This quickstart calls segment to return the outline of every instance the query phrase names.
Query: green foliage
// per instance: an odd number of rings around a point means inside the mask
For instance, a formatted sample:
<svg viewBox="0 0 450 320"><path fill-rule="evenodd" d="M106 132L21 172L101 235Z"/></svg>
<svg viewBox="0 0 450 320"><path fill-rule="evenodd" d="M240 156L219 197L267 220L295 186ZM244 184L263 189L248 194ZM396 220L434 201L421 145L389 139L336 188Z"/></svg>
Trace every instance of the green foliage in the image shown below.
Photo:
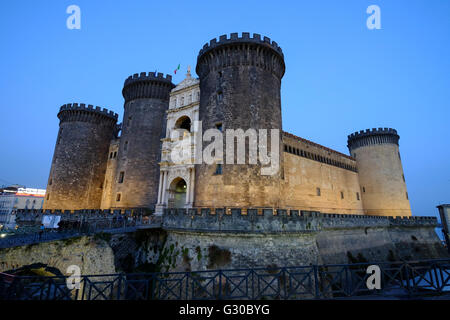
<svg viewBox="0 0 450 320"><path fill-rule="evenodd" d="M196 248L197 258L199 262L201 261L202 257L201 249L198 245Z"/></svg>

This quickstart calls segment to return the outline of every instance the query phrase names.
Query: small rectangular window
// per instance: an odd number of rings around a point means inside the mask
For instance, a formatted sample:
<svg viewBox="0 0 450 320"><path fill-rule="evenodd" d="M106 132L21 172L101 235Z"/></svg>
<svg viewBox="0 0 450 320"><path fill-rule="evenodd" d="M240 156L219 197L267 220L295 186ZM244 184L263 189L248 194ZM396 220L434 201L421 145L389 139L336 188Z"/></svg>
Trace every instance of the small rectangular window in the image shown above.
<svg viewBox="0 0 450 320"><path fill-rule="evenodd" d="M49 200L50 194L48 192L47 196L47 200Z"/></svg>
<svg viewBox="0 0 450 320"><path fill-rule="evenodd" d="M114 158L113 157L113 152L111 152L110 155L110 159Z"/></svg>
<svg viewBox="0 0 450 320"><path fill-rule="evenodd" d="M120 171L118 183L123 183L124 179L124 172L122 171L121 173Z"/></svg>
<svg viewBox="0 0 450 320"><path fill-rule="evenodd" d="M320 188L316 188L316 190L317 196L321 196L321 192Z"/></svg>
<svg viewBox="0 0 450 320"><path fill-rule="evenodd" d="M360 196L358 191L356 194L356 195L358 202L360 200Z"/></svg>
<svg viewBox="0 0 450 320"><path fill-rule="evenodd" d="M364 194L365 192L365 187L362 187L362 190Z"/></svg>
<svg viewBox="0 0 450 320"><path fill-rule="evenodd" d="M219 91L217 94L217 99L219 102L223 100L223 95L222 91Z"/></svg>
<svg viewBox="0 0 450 320"><path fill-rule="evenodd" d="M117 193L116 197L116 201L119 202L120 202L121 198L121 194L119 193Z"/></svg>
<svg viewBox="0 0 450 320"><path fill-rule="evenodd" d="M222 168L222 164L217 164L216 167L215 174L217 175L221 175L223 171Z"/></svg>
<svg viewBox="0 0 450 320"><path fill-rule="evenodd" d="M341 191L341 199L344 199L344 192Z"/></svg>
<svg viewBox="0 0 450 320"><path fill-rule="evenodd" d="M117 156L117 152L114 152L114 154L113 158L116 158Z"/></svg>
<svg viewBox="0 0 450 320"><path fill-rule="evenodd" d="M406 199L409 200L409 197L407 191L406 194Z"/></svg>
<svg viewBox="0 0 450 320"><path fill-rule="evenodd" d="M403 173L402 176L403 180L405 183L405 178Z"/></svg>

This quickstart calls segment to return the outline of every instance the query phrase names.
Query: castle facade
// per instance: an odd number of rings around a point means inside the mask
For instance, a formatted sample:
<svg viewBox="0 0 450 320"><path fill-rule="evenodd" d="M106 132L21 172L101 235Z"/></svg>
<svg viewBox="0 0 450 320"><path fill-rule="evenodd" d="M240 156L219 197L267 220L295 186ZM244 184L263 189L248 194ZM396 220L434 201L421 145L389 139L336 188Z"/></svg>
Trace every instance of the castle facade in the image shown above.
<svg viewBox="0 0 450 320"><path fill-rule="evenodd" d="M212 40L199 51L196 68L199 79L193 78L189 70L184 80L175 87L170 76L159 73L139 73L126 79L122 93L125 100L123 122L118 125L118 115L113 112L89 105L75 103L63 105L58 114L60 124L43 208L67 210L148 208L159 213L165 208L276 208L306 210L327 213L384 216L412 216L399 151L399 136L396 130L389 128L376 128L354 133L348 136L349 156L289 133L282 131L281 83L285 70L284 55L277 43L257 34L233 34ZM198 133L204 134L211 127L223 133L230 129L279 130L280 136L267 139L278 139L276 152L279 159L279 168L275 174L261 175L261 163L228 164L218 159L213 163L197 163L191 160L199 148ZM187 142L188 157L180 162L174 162L171 157L181 141ZM230 151L224 138L224 159Z"/></svg>

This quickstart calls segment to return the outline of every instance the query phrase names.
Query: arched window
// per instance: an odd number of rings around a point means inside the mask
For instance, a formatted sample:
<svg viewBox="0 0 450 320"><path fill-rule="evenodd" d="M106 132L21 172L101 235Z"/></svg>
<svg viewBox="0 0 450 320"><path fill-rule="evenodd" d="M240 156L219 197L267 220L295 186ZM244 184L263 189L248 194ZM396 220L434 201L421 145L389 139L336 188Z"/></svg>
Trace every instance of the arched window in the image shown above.
<svg viewBox="0 0 450 320"><path fill-rule="evenodd" d="M191 129L191 122L190 118L186 116L182 116L176 121L175 125L175 129L184 129L188 131L192 130Z"/></svg>

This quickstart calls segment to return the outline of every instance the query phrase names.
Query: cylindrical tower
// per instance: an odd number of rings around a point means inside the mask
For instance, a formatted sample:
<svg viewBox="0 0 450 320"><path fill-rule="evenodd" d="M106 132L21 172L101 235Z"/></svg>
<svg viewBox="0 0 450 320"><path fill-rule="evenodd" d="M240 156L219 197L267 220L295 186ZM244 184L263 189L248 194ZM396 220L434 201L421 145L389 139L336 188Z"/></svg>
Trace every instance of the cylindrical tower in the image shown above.
<svg viewBox="0 0 450 320"><path fill-rule="evenodd" d="M280 88L285 69L284 57L281 48L274 41L256 34L242 33L241 37L236 33L232 33L229 38L225 35L220 36L219 40L213 39L200 50L197 60L196 70L200 80L200 96L199 119L202 123L203 134L206 130L217 128L223 132L223 165L219 161L213 164L199 163L196 168L195 206L275 207L279 204L280 180L282 173L281 131L282 127ZM278 129L280 133L278 140L279 169L272 175L261 175L261 168L268 165L262 165L259 157L256 165L249 163L249 153L252 142L246 136L245 149L246 155L245 164L237 164L237 140L226 139L228 129L242 129L245 133L249 129L254 129L258 133L263 129L267 129L268 149L271 145L271 129ZM227 144L235 143L234 152L234 165L227 161ZM209 143L203 143L204 147Z"/></svg>
<svg viewBox="0 0 450 320"><path fill-rule="evenodd" d="M59 130L52 163L44 205L44 209L60 209L65 210L88 209L96 209L100 208L105 173L110 142L115 132L118 115L114 112L89 105L73 103L62 106L58 114L60 121Z"/></svg>
<svg viewBox="0 0 450 320"><path fill-rule="evenodd" d="M400 155L398 142L400 137L395 129L387 128L375 128L364 131L356 132L348 136L348 147L351 154L356 160L361 190L361 195L365 212L369 215L388 216L411 216L411 211Z"/></svg>
<svg viewBox="0 0 450 320"><path fill-rule="evenodd" d="M169 93L173 87L171 74L164 77L162 73L144 73L136 74L126 79L122 93L125 100L124 107L124 115L118 153L118 159L113 191L112 208L153 208L157 201L160 171L159 164L161 153L161 139L165 136L166 118L166 111L169 105Z"/></svg>

